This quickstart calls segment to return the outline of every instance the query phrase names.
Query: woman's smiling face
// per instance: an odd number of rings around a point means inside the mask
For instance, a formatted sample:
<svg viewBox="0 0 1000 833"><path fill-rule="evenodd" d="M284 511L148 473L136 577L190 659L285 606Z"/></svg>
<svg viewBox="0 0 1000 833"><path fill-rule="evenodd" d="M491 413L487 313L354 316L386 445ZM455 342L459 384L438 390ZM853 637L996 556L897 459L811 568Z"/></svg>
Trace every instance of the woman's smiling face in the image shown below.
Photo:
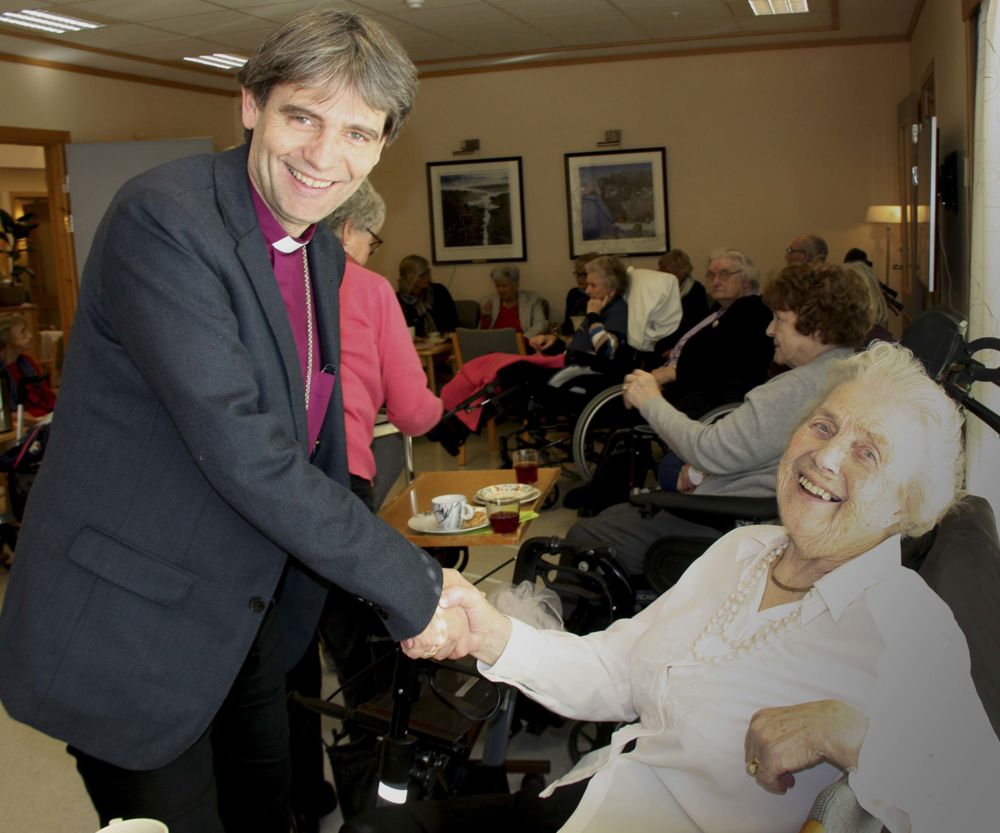
<svg viewBox="0 0 1000 833"><path fill-rule="evenodd" d="M933 476L933 473L917 474L917 460L924 458L921 449L928 440L923 426L914 416L901 410L891 397L860 382L848 382L836 387L794 434L779 465L777 493L782 521L797 549L806 557L845 560L863 553L896 532L904 507L908 488L916 476Z"/></svg>

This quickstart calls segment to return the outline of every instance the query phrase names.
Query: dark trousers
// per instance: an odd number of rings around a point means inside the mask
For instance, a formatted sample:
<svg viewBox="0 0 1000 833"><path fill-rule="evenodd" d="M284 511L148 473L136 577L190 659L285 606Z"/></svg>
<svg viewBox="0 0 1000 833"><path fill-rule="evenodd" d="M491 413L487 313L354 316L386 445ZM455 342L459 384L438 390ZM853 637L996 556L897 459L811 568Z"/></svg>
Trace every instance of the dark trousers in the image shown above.
<svg viewBox="0 0 1000 833"><path fill-rule="evenodd" d="M523 790L513 794L495 794L463 797L438 801L421 801L367 811L351 818L341 829L341 833L483 833L556 833L576 810L589 782L585 780L556 789L550 797L542 799L535 792Z"/></svg>
<svg viewBox="0 0 1000 833"><path fill-rule="evenodd" d="M207 732L175 760L155 770L131 771L103 762L77 749L69 747L103 826L116 817L149 817L163 821L173 833L289 833L289 740L285 693L285 674L279 617L272 606L229 693Z"/></svg>

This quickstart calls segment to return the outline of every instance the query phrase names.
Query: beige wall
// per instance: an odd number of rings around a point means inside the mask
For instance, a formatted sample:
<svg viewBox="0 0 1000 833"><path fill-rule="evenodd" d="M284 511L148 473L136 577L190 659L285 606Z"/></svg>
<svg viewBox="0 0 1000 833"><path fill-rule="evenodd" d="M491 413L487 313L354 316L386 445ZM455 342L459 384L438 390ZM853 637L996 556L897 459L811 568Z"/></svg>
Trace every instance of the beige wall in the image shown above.
<svg viewBox="0 0 1000 833"><path fill-rule="evenodd" d="M88 142L211 136L219 149L239 140L238 98L191 92L154 85L115 80L82 74L0 61L0 86L5 92L3 113L0 122L6 126L69 131L74 142Z"/></svg>
<svg viewBox="0 0 1000 833"><path fill-rule="evenodd" d="M764 51L548 68L428 79L422 82L414 115L397 144L387 148L372 180L387 202L386 244L369 264L394 280L399 259L412 252L430 255L425 163L475 158L451 156L463 138L480 138L482 157L523 156L528 261L522 265L522 286L546 294L557 314L570 283L563 153L592 151L606 129L622 129L625 148L666 146L668 155L669 216L672 245L686 249L701 269L705 253L721 244L742 247L767 271L780 265L785 246L797 233L814 231L827 237L836 261L853 245L876 251L882 230L862 223L867 205L895 200L895 111L910 86L907 44ZM489 289L488 264L436 266L436 279L451 286L454 296L480 298ZM656 258L638 258L640 265L652 265Z"/></svg>

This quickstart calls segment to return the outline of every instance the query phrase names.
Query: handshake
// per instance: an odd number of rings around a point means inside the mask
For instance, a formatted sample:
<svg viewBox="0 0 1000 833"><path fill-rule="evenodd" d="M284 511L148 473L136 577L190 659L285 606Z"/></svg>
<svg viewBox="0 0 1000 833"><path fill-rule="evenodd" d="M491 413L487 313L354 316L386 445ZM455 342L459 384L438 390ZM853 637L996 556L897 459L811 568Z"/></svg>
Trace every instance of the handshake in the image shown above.
<svg viewBox="0 0 1000 833"><path fill-rule="evenodd" d="M506 646L512 629L510 620L486 601L484 594L468 582L456 570L444 569L443 574L444 581L442 595L437 608L430 622L423 632L402 642L401 647L409 658L457 659L470 655L489 665L495 664Z"/></svg>

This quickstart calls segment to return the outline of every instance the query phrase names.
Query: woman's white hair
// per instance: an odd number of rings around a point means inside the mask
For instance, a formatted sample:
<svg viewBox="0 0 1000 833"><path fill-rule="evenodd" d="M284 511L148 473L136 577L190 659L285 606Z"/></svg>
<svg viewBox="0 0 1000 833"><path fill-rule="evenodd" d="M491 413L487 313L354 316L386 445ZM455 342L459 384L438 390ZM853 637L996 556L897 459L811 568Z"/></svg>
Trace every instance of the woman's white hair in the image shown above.
<svg viewBox="0 0 1000 833"><path fill-rule="evenodd" d="M917 456L917 472L909 484L902 484L905 507L898 531L905 536L918 536L932 529L962 496L965 459L962 440L963 418L958 408L941 387L928 376L923 366L910 350L898 344L878 341L867 350L834 364L827 377L827 394L842 384L856 382L878 391L880 397L896 404L900 411L917 417L925 431L919 448L899 449L900 453Z"/></svg>
<svg viewBox="0 0 1000 833"><path fill-rule="evenodd" d="M760 287L760 270L748 255L741 250L732 248L721 248L710 252L708 259L709 264L716 259L727 259L739 264L743 272L743 279L746 286L753 292L757 292Z"/></svg>

